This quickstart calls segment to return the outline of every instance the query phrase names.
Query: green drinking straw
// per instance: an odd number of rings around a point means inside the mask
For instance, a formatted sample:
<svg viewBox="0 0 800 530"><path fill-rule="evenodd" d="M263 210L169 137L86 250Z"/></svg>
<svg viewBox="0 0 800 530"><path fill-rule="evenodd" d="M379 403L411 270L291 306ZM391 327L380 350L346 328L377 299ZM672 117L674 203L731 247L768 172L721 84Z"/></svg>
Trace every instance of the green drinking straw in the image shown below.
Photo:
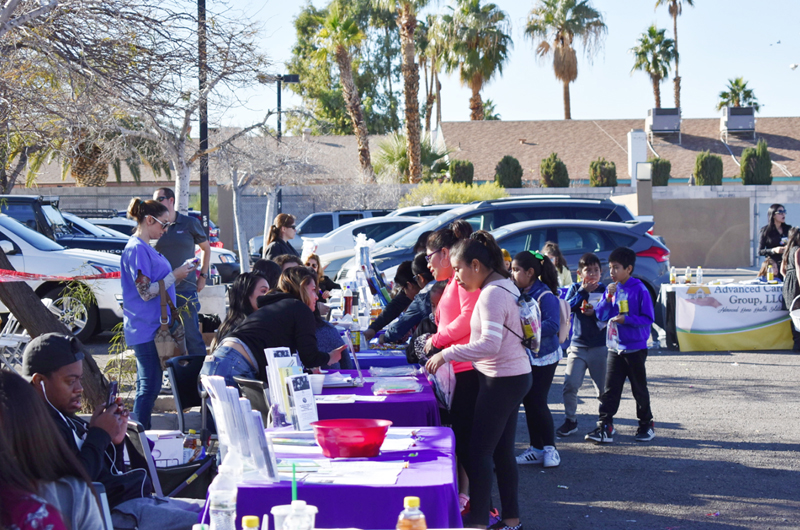
<svg viewBox="0 0 800 530"><path fill-rule="evenodd" d="M292 501L298 500L297 499L297 491L296 470L296 464L292 462Z"/></svg>

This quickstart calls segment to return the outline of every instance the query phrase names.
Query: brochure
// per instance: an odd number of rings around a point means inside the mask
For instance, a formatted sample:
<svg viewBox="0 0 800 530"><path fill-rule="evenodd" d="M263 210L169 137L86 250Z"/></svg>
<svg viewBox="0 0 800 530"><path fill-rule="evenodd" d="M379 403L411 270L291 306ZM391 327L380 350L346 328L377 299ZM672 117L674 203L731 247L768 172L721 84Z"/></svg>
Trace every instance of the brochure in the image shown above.
<svg viewBox="0 0 800 530"><path fill-rule="evenodd" d="M311 423L319 419L315 400L307 374L300 374L298 375L292 375L287 377L287 386L290 408L292 412L292 421L295 430L302 431L312 430Z"/></svg>

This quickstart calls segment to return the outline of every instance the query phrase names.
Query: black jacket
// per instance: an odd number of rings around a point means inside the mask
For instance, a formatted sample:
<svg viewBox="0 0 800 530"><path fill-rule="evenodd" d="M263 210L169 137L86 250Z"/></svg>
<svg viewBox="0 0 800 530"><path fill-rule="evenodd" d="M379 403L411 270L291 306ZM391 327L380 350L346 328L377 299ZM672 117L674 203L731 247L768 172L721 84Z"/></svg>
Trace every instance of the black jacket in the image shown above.
<svg viewBox="0 0 800 530"><path fill-rule="evenodd" d="M123 459L123 444L116 446L112 445L110 436L103 430L97 427L89 427L87 422L75 416L62 416L50 406L50 413L67 445L76 456L93 482L99 482L103 484L106 490L110 507L112 508L128 500L151 495L152 485L145 471L140 470L122 474L125 470ZM79 450L72 429L84 441ZM114 467L121 474L112 472L112 462Z"/></svg>
<svg viewBox="0 0 800 530"><path fill-rule="evenodd" d="M401 290L388 304L377 318L368 328L377 332L387 326L393 321L410 306L412 300L406 296L405 292Z"/></svg>
<svg viewBox="0 0 800 530"><path fill-rule="evenodd" d="M267 246L265 255L265 259L272 260L274 261L278 256L289 254L299 257L299 253L287 242L279 238L274 241Z"/></svg>
<svg viewBox="0 0 800 530"><path fill-rule="evenodd" d="M774 271L776 274L779 272L781 263L783 258L783 254L775 253L771 249L782 245L780 240L788 236L789 231L792 227L787 224L782 225L783 233L782 235L775 230L768 231L769 225L762 227L760 232L758 252L760 256L770 257L776 263L778 270Z"/></svg>
<svg viewBox="0 0 800 530"><path fill-rule="evenodd" d="M273 292L258 298L257 302L259 309L254 312L231 333L228 337L236 338L246 344L255 357L258 364L258 375L266 382L266 359L264 352L264 348L286 347L298 353L305 368L324 366L329 363L330 357L328 353L318 351L316 336L316 323L313 311L301 301L289 294L281 292Z"/></svg>

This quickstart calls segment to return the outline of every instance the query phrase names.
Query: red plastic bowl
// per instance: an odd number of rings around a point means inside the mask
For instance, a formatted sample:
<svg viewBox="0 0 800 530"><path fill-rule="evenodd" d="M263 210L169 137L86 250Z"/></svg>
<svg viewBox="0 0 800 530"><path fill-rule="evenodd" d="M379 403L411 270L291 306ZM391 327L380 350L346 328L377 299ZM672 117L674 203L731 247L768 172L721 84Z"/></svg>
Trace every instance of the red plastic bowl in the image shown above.
<svg viewBox="0 0 800 530"><path fill-rule="evenodd" d="M373 419L333 419L331 420L322 420L310 423L314 430L316 440L322 449L324 455L329 458L376 457L393 421Z"/></svg>

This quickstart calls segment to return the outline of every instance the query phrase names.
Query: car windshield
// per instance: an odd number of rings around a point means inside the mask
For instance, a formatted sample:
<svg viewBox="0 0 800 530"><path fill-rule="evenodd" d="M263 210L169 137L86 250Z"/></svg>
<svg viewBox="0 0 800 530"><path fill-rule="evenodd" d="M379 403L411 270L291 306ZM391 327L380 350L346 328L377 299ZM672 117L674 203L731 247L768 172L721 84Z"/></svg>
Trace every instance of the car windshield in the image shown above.
<svg viewBox="0 0 800 530"><path fill-rule="evenodd" d="M4 215L0 215L0 226L26 242L38 250L45 251L51 251L64 250L65 248L52 240L41 234L28 228L14 219Z"/></svg>
<svg viewBox="0 0 800 530"><path fill-rule="evenodd" d="M48 204L42 204L42 210L52 227L54 231L63 234L69 234L70 232L66 221L59 210Z"/></svg>
<svg viewBox="0 0 800 530"><path fill-rule="evenodd" d="M391 235L376 243L374 249L394 246L395 242L403 238L404 236L412 231L423 223L418 223L409 226L403 229L396 233Z"/></svg>
<svg viewBox="0 0 800 530"><path fill-rule="evenodd" d="M87 221L79 217L73 215L65 214L64 218L75 226L77 226L80 231L95 237L106 238L114 237L106 231Z"/></svg>
<svg viewBox="0 0 800 530"><path fill-rule="evenodd" d="M411 230L402 237L393 242L391 245L397 248L413 248L421 234L427 231L431 231L436 230L454 220L460 214L448 211L422 224L414 225Z"/></svg>

